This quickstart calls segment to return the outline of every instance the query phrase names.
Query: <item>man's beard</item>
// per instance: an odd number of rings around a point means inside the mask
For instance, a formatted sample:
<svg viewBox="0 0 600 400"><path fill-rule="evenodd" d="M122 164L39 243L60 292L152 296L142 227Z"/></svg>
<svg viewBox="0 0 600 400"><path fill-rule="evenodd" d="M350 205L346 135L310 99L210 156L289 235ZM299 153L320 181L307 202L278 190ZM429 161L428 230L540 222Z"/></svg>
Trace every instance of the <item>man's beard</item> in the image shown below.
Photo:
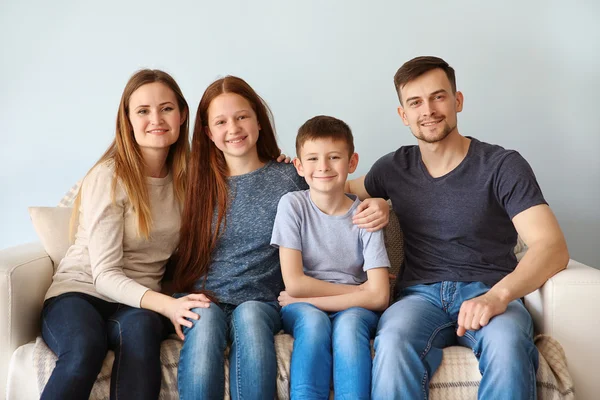
<svg viewBox="0 0 600 400"><path fill-rule="evenodd" d="M413 135L419 140L423 141L427 143L434 143L439 142L445 139L452 131L456 129L456 126L450 127L447 122L444 122L444 126L441 132L435 136L431 137L425 136L420 128L418 130L416 133L413 130Z"/></svg>

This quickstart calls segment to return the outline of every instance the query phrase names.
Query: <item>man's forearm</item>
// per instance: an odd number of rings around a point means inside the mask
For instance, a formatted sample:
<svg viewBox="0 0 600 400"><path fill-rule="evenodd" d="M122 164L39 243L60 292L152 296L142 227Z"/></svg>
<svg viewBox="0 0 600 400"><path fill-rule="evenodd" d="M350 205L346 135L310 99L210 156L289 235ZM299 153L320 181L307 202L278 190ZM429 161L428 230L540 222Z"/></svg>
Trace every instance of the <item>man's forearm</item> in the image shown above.
<svg viewBox="0 0 600 400"><path fill-rule="evenodd" d="M525 255L521 260L513 272L509 274L491 288L490 292L504 300L506 304L513 300L521 298L539 288L551 277L565 268L569 259L569 255L566 245L562 242L549 246L540 245L529 248Z"/></svg>

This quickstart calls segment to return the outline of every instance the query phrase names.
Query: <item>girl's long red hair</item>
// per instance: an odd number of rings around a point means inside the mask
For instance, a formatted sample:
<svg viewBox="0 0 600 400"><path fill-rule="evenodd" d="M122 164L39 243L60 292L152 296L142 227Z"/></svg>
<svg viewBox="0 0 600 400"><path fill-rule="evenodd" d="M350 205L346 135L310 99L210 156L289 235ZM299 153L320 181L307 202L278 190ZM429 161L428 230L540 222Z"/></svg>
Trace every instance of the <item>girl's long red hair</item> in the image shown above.
<svg viewBox="0 0 600 400"><path fill-rule="evenodd" d="M205 91L198 106L193 133L191 154L189 163L179 246L171 261L173 272L173 282L177 291L186 293L203 292L216 300L214 295L204 290L213 250L225 225L229 196L229 192L227 180L228 168L223 154L210 139L207 133L208 109L213 99L224 93L234 93L243 97L249 102L257 116L258 122L261 128L256 146L259 159L264 162L275 159L281 154L277 144L273 122L272 113L262 98L243 79L232 76L227 76L212 83ZM197 284L202 279L201 288Z"/></svg>

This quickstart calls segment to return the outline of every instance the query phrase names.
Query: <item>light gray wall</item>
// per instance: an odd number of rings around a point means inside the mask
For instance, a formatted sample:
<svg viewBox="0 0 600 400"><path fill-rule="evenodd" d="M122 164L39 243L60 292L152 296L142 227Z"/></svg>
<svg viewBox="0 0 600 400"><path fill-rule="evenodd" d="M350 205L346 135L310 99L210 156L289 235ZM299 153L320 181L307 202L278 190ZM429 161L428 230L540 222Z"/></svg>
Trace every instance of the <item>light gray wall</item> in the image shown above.
<svg viewBox="0 0 600 400"><path fill-rule="evenodd" d="M440 1L250 1L175 2L153 1L0 1L0 126L1 132L0 161L0 248L37 239L25 208L30 205L55 205L67 189L87 172L112 139L118 101L128 77L139 67L164 68L176 77L194 110L206 85L224 74L236 74L246 79L267 101L273 109L282 148L292 153L297 126L315 114L329 114L344 119L352 126L361 158L358 174L366 173L377 157L415 140L396 114L397 101L391 80L399 65L416 55L439 55L456 68L458 85L465 95L465 109L459 116L460 133L519 150L531 164L547 197L565 232L572 257L593 266L600 266L600 182L598 102L600 91L600 7L598 1L504 1L500 2Z"/></svg>

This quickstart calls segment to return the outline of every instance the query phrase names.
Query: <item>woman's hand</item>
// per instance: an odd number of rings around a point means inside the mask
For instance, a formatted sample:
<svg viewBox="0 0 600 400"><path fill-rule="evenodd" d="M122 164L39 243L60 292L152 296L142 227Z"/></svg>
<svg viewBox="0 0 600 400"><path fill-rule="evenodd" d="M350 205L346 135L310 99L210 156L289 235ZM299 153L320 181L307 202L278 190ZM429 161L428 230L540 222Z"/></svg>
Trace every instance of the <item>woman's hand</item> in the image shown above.
<svg viewBox="0 0 600 400"><path fill-rule="evenodd" d="M192 320L199 320L200 316L191 310L195 308L208 308L210 305L210 301L206 295L202 294L190 294L179 298L171 298L170 302L167 306L165 314L170 319L174 326L176 333L180 339L184 341L184 337L181 326L185 326L189 328L193 326Z"/></svg>
<svg viewBox="0 0 600 400"><path fill-rule="evenodd" d="M378 231L388 225L390 208L386 200L379 198L370 198L365 200L357 207L357 211L353 218L353 223L360 228L365 229L370 232Z"/></svg>

